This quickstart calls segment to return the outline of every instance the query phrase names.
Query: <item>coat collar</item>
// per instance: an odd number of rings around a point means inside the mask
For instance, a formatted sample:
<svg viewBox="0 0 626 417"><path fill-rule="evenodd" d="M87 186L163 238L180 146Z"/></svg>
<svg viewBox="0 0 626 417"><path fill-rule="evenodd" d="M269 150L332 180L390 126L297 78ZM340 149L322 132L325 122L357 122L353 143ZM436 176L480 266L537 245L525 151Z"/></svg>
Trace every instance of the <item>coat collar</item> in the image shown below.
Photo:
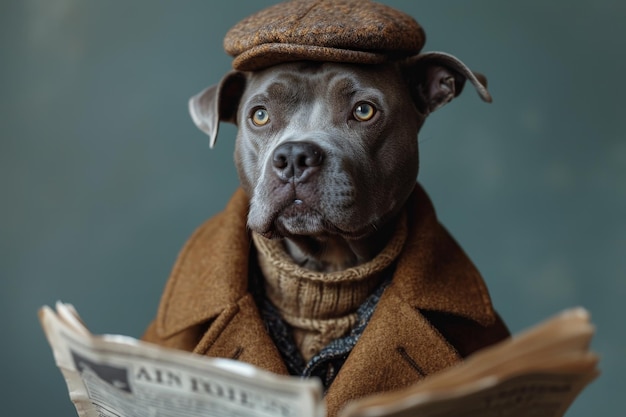
<svg viewBox="0 0 626 417"><path fill-rule="evenodd" d="M231 306L247 294L249 253L251 244L246 224L249 200L242 190L237 190L223 212L217 215L198 228L183 248L176 262L162 297L157 317L157 331L161 337L168 337L192 326L211 320L227 307ZM417 185L407 204L409 230L407 240L399 258L392 284L387 291L392 291L413 308L437 311L463 316L484 325L493 323L495 316L487 289L478 271L456 242L438 222L431 202L421 186Z"/></svg>
<svg viewBox="0 0 626 417"><path fill-rule="evenodd" d="M407 204L409 226L409 233L403 251L400 255L390 290L396 292L398 296L414 308L449 313L471 319L482 325L492 324L496 317L487 288L479 272L471 261L455 240L438 221L432 204L426 193L418 183Z"/></svg>
<svg viewBox="0 0 626 417"><path fill-rule="evenodd" d="M197 229L182 249L175 264L162 296L156 320L158 334L162 337L168 337L188 328L214 318L229 306L233 305L247 293L250 244L247 226L248 198L242 190L238 189L229 202L224 211L207 221Z"/></svg>

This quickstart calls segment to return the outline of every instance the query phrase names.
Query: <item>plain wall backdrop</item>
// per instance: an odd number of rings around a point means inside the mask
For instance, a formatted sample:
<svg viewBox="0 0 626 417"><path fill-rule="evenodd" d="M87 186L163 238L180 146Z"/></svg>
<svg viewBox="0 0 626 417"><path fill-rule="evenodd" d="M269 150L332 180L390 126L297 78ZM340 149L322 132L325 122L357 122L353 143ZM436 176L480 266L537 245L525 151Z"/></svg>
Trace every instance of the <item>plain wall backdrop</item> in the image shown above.
<svg viewBox="0 0 626 417"><path fill-rule="evenodd" d="M94 332L139 336L155 313L160 294L179 249L197 225L223 208L238 182L232 160L235 128L223 124L215 150L209 150L207 137L196 129L187 113L187 98L218 80L230 69L231 58L222 51L223 35L237 21L273 2L268 1L54 0L3 0L0 5L0 284L1 347L0 410L6 416L67 416L76 415L36 317L38 307L59 300L73 303ZM582 393L567 416L623 416L626 367L626 160L624 80L626 69L626 3L616 0L554 1L384 1L414 16L427 32L425 51L439 50L454 54L473 69L487 75L494 103L485 105L468 85L460 98L431 116L420 134L421 164L419 179L429 193L441 219L481 270L490 288L495 305L514 332L568 307L581 305L589 309L598 328L593 347L601 356L602 376Z"/></svg>

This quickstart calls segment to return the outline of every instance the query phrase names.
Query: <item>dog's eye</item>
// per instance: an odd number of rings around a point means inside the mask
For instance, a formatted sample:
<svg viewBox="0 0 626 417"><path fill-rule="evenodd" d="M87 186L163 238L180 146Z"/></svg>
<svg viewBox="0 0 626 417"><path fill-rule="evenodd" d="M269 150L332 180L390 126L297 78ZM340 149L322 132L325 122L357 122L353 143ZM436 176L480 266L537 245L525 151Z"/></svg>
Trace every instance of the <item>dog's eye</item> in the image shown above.
<svg viewBox="0 0 626 417"><path fill-rule="evenodd" d="M268 123L270 119L268 111L263 107L258 107L254 109L254 110L251 117L252 118L252 122L257 126L262 126Z"/></svg>
<svg viewBox="0 0 626 417"><path fill-rule="evenodd" d="M353 114L356 119L360 121L367 121L373 118L376 113L375 107L369 103L361 102L356 105L353 111Z"/></svg>

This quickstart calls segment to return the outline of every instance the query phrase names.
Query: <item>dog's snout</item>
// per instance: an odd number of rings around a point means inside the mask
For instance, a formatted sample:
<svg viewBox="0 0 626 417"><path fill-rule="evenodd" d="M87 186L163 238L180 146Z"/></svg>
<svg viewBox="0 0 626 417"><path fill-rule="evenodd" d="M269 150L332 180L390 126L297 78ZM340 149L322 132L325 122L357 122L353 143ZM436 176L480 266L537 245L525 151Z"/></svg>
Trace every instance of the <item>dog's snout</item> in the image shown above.
<svg viewBox="0 0 626 417"><path fill-rule="evenodd" d="M324 157L324 151L317 145L310 142L285 142L275 149L272 156L272 163L275 170L282 178L289 179L293 178L297 179L301 179L305 174L309 174L322 164Z"/></svg>

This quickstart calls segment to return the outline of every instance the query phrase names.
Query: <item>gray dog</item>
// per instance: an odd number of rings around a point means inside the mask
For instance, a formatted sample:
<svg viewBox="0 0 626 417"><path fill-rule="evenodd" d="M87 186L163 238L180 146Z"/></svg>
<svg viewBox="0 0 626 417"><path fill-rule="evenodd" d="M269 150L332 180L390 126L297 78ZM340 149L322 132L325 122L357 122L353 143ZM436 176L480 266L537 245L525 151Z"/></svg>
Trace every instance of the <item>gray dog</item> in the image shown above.
<svg viewBox="0 0 626 417"><path fill-rule="evenodd" d="M258 72L231 72L218 83L190 99L190 111L196 125L210 136L211 146L215 143L219 121L233 122L238 126L235 159L242 186L250 198L249 229L269 238L283 238L287 251L300 266L319 271L337 271L365 262L378 253L388 240L397 217L414 187L418 169L418 132L428 114L450 101L460 93L466 80L471 81L484 101L492 101L482 76L473 73L455 57L441 53L427 53L402 63L382 65L355 65L328 63L291 63L278 65Z"/></svg>
<svg viewBox="0 0 626 417"><path fill-rule="evenodd" d="M224 38L225 51L234 57L234 71L190 100L190 111L195 124L210 137L210 145L214 147L220 121L237 124L235 160L242 187L235 192L223 211L204 222L185 244L171 273L156 318L143 335L147 341L208 356L236 359L278 374L317 378L323 385L328 416L334 417L347 402L370 394L400 389L455 364L472 353L508 337L508 330L494 309L484 281L475 266L441 224L426 193L416 181L419 163L417 134L429 114L458 96L468 80L486 102L491 100L484 77L473 73L456 58L444 53L420 53L426 37L420 25L410 16L378 3L360 0L294 0L264 9L234 26Z"/></svg>
<svg viewBox="0 0 626 417"><path fill-rule="evenodd" d="M477 350L506 338L510 333L493 308L485 283L474 265L438 221L428 196L416 182L418 167L418 132L428 114L456 97L469 79L484 100L491 100L483 78L472 73L458 59L442 53L430 53L384 64L354 64L302 61L283 63L252 71L234 71L189 101L194 122L215 141L220 120L238 124L235 159L243 190L238 190L223 211L200 226L183 248L166 287L157 316L144 335L144 340L209 356L233 358L275 373L319 378L324 387L328 416L334 416L350 399L405 387L452 365Z"/></svg>

